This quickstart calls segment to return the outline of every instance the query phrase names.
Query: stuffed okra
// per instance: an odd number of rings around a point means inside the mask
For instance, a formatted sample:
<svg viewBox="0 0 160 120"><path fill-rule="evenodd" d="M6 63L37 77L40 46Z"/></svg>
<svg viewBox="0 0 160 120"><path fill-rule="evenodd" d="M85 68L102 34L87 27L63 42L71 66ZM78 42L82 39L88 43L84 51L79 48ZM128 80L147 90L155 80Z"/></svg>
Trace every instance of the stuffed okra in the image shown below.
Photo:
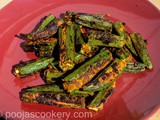
<svg viewBox="0 0 160 120"><path fill-rule="evenodd" d="M80 88L85 84L89 82L96 74L104 68L112 61L112 57L111 53L107 50L106 49L102 49L99 53L92 58L77 69L63 79L63 81L65 81L63 85L64 89L68 91L68 92L72 92L70 91L78 89Z"/></svg>
<svg viewBox="0 0 160 120"><path fill-rule="evenodd" d="M109 86L114 83L116 79L122 74L123 70L126 66L126 64L125 60L121 60L116 58L110 66L109 66L103 71L98 75L98 77L87 84L83 86L83 90L90 91L98 91L106 87L107 86Z"/></svg>
<svg viewBox="0 0 160 120"><path fill-rule="evenodd" d="M63 93L57 93L50 91L52 92L44 92L46 91L38 92L22 92L24 91L20 92L20 97L21 101L27 102L30 103L35 103L47 105L53 106L53 105L61 107L72 108L85 108L85 98L81 96L67 95L69 94Z"/></svg>
<svg viewBox="0 0 160 120"><path fill-rule="evenodd" d="M75 38L74 40L75 35L75 31L74 31L72 22L69 21L68 24L65 24L59 28L59 43L60 49L59 47L60 51L59 49L60 55L60 60L59 65L62 70L65 71L69 70L73 68L75 64L74 62L75 50L75 40L74 42Z"/></svg>
<svg viewBox="0 0 160 120"><path fill-rule="evenodd" d="M42 59L37 59L36 61L36 59L25 62L22 62L14 66L13 67L12 71L15 76L21 78L26 77L33 74L45 69L46 69L49 64L53 62L54 58L40 58Z"/></svg>

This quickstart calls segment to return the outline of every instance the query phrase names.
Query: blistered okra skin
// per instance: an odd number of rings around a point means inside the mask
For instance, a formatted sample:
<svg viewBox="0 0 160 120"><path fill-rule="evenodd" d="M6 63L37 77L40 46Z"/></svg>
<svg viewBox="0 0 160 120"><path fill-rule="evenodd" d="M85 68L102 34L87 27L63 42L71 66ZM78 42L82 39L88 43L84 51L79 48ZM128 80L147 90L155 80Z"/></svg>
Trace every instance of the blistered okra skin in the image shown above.
<svg viewBox="0 0 160 120"><path fill-rule="evenodd" d="M75 38L74 40L75 36L75 32L73 28L73 25L71 21L69 21L67 26L67 24L65 24L59 28L59 46L60 58L59 67L64 71L70 70L74 67L75 63L74 65L75 48L75 40L74 42Z"/></svg>
<svg viewBox="0 0 160 120"><path fill-rule="evenodd" d="M31 40L44 39L45 37L45 39L49 38L49 37L54 35L57 31L59 27L59 26L63 24L63 20L60 18L56 18L56 19L52 21L49 25L46 26L44 30L34 33L31 33L27 35L27 38Z"/></svg>
<svg viewBox="0 0 160 120"><path fill-rule="evenodd" d="M134 56L137 56L137 54L132 42L130 37L127 32L126 29L121 22L117 21L119 22L114 23L114 25L113 25L115 29L119 35L125 35L126 45L126 46L129 50Z"/></svg>
<svg viewBox="0 0 160 120"><path fill-rule="evenodd" d="M31 103L35 103L47 105L53 106L53 105L61 107L70 108L85 108L85 98L83 96L79 96L69 95L65 93L62 93L48 92L49 91L45 92L46 91L38 92L22 92L24 91L20 92L20 100L26 102Z"/></svg>
<svg viewBox="0 0 160 120"><path fill-rule="evenodd" d="M41 85L35 86L24 88L20 91L25 92L49 92L60 93L64 91L64 90L59 87L59 86L55 84L51 84L49 85Z"/></svg>
<svg viewBox="0 0 160 120"><path fill-rule="evenodd" d="M54 15L50 14L49 15L44 17L44 18L40 23L36 29L35 28L34 32L39 32L43 30L48 24L56 18Z"/></svg>
<svg viewBox="0 0 160 120"><path fill-rule="evenodd" d="M128 48L127 50L124 46L123 48L121 48L115 51L115 55L120 59L123 59L127 61L131 61L133 57L132 56L130 52L128 50Z"/></svg>
<svg viewBox="0 0 160 120"><path fill-rule="evenodd" d="M63 85L64 89L68 91L69 92L73 91L74 90L79 89L85 84L89 82L98 72L104 68L112 61L112 57L111 53L107 50L106 49L102 49L100 52L88 61L74 71L63 79L63 81L65 81Z"/></svg>
<svg viewBox="0 0 160 120"><path fill-rule="evenodd" d="M145 65L143 63L135 62L127 62L126 68L122 71L125 73L135 73L145 71Z"/></svg>
<svg viewBox="0 0 160 120"><path fill-rule="evenodd" d="M80 53L76 53L74 59L74 63L77 64L84 62L87 58L87 56Z"/></svg>
<svg viewBox="0 0 160 120"><path fill-rule="evenodd" d="M122 74L123 70L126 66L126 62L125 60L121 60L117 58L112 62L112 64L110 65L98 75L98 77L93 80L85 85L83 86L83 90L90 91L98 91L106 87L106 86L110 86L113 82L115 82L116 79Z"/></svg>
<svg viewBox="0 0 160 120"><path fill-rule="evenodd" d="M53 48L54 50L54 48L57 43L57 39L55 38L51 38L44 40L45 39L41 39L34 41L30 40L26 40L23 46L22 45L22 49L26 52L31 52L38 51L41 50L39 51L44 50L42 51L46 50L50 50L47 48Z"/></svg>
<svg viewBox="0 0 160 120"><path fill-rule="evenodd" d="M87 107L88 109L96 111L104 109L103 108L103 104L107 101L109 97L112 93L114 89L115 86L113 82L113 85L110 86L99 91L95 97L89 104Z"/></svg>
<svg viewBox="0 0 160 120"><path fill-rule="evenodd" d="M55 59L53 58L40 58L42 59L38 59L30 60L26 62L22 62L14 66L13 65L12 72L16 77L21 78L26 77L33 74L38 72L44 69L46 69L49 64L53 62L52 61Z"/></svg>
<svg viewBox="0 0 160 120"><path fill-rule="evenodd" d="M146 43L145 43L143 38L142 37L139 33L132 33L134 34L130 34L130 36L134 45L137 52L140 58L147 68L152 69L152 63L149 56L149 52L148 54Z"/></svg>
<svg viewBox="0 0 160 120"><path fill-rule="evenodd" d="M106 34L104 35L98 39L94 38L89 38L88 43L90 46L104 46L109 47L122 48L126 42L125 41L124 35L120 36L115 35L111 34Z"/></svg>
<svg viewBox="0 0 160 120"><path fill-rule="evenodd" d="M107 31L111 31L112 29L112 24L114 24L110 21L103 18L102 18L88 14L76 14L75 17L75 22L83 26L91 28L96 29Z"/></svg>

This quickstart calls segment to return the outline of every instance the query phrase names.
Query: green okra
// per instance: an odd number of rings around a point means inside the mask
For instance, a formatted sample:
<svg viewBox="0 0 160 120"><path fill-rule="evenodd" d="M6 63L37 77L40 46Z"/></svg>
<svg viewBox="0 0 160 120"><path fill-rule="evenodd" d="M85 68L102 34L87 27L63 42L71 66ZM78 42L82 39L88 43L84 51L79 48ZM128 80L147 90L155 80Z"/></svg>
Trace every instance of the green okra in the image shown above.
<svg viewBox="0 0 160 120"><path fill-rule="evenodd" d="M137 53L130 38L130 37L126 31L126 30L122 23L120 22L116 22L115 24L114 22L114 27L118 34L121 35L125 35L126 45L125 43L126 46L133 55L137 56Z"/></svg>
<svg viewBox="0 0 160 120"><path fill-rule="evenodd" d="M56 82L53 80L60 77L65 73L61 71L60 71L57 69L47 69L48 70L45 70L44 74L47 85L48 84Z"/></svg>
<svg viewBox="0 0 160 120"><path fill-rule="evenodd" d="M88 40L88 44L91 46L102 46L111 47L122 48L124 46L125 42L124 35L120 36L115 35L111 34L108 34L104 36L99 39L92 39L92 38Z"/></svg>
<svg viewBox="0 0 160 120"><path fill-rule="evenodd" d="M143 38L142 37L139 33L132 33L134 34L130 34L130 36L134 45L137 52L140 58L147 68L152 69L152 63L149 56L149 52L148 54L146 43L145 43Z"/></svg>
<svg viewBox="0 0 160 120"><path fill-rule="evenodd" d="M36 29L35 28L34 32L39 32L45 29L46 26L57 17L53 16L55 15L50 14L49 15L44 17L44 18L40 23Z"/></svg>
<svg viewBox="0 0 160 120"><path fill-rule="evenodd" d="M125 68L123 72L126 73L135 73L145 71L145 65L143 63L135 62L127 62L126 68Z"/></svg>
<svg viewBox="0 0 160 120"><path fill-rule="evenodd" d="M51 84L49 85L41 85L30 87L25 88L20 91L25 92L51 92L58 93L62 93L64 90L59 87L59 86L55 84Z"/></svg>
<svg viewBox="0 0 160 120"><path fill-rule="evenodd" d="M87 56L80 53L76 53L78 54L75 54L74 61L75 64L78 64L84 62L86 60Z"/></svg>
<svg viewBox="0 0 160 120"><path fill-rule="evenodd" d="M106 88L105 88L99 91L95 97L89 104L87 107L88 109L96 111L103 109L103 105L107 100L113 91L114 88L111 86Z"/></svg>
<svg viewBox="0 0 160 120"><path fill-rule="evenodd" d="M33 92L27 92L21 91L20 94L20 100L28 103L35 103L47 105L53 106L53 105L61 107L72 108L85 108L85 98L83 96L79 96L69 95L65 93L56 93L51 91L47 91Z"/></svg>
<svg viewBox="0 0 160 120"><path fill-rule="evenodd" d="M91 96L95 95L94 94L94 92L86 91L74 90L73 91L69 93L72 95L78 96L82 96L86 97L90 95Z"/></svg>
<svg viewBox="0 0 160 120"><path fill-rule="evenodd" d="M128 48L127 50L124 46L123 48L121 48L115 51L115 55L120 59L125 59L127 61L131 61L132 60L132 56L130 52L128 50Z"/></svg>
<svg viewBox="0 0 160 120"><path fill-rule="evenodd" d="M95 16L91 14L76 14L74 17L76 23L77 23L83 26L91 28L96 29L107 31L111 31L112 29L112 24L114 24L110 21L105 19L106 18L98 17L98 15L95 15Z"/></svg>
<svg viewBox="0 0 160 120"><path fill-rule="evenodd" d="M104 88L113 84L122 73L124 69L126 66L126 62L125 60L121 60L116 58L108 67L99 74L97 78L96 78L90 82L83 86L83 90L90 91L98 91Z"/></svg>
<svg viewBox="0 0 160 120"><path fill-rule="evenodd" d="M111 53L107 50L106 49L102 49L100 52L88 61L74 71L63 79L63 81L65 81L63 85L64 89L68 91L69 92L70 92L77 89L81 88L84 84L88 83L98 72L104 68L112 61L112 57Z"/></svg>
<svg viewBox="0 0 160 120"><path fill-rule="evenodd" d="M74 24L75 30L75 34L76 38L75 36L76 44L84 44L85 43L84 40L81 30L81 29L80 25L76 24Z"/></svg>
<svg viewBox="0 0 160 120"><path fill-rule="evenodd" d="M67 26L66 24L65 24L59 28L59 43L60 49L59 47L60 54L60 58L59 67L64 71L70 70L74 67L75 63L74 65L75 48L75 34L74 27L71 21L69 21Z"/></svg>
<svg viewBox="0 0 160 120"><path fill-rule="evenodd" d="M21 78L26 77L33 74L38 72L42 70L47 68L49 64L53 62L54 58L40 58L42 59L38 59L30 60L26 62L22 62L14 66L13 65L12 72L16 77L17 77Z"/></svg>

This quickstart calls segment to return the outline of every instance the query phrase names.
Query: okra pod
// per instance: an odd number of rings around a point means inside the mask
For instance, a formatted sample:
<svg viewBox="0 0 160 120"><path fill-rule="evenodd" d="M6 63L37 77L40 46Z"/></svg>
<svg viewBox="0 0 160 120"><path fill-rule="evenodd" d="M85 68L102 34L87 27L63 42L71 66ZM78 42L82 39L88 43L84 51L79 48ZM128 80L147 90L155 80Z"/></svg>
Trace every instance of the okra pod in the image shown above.
<svg viewBox="0 0 160 120"><path fill-rule="evenodd" d="M75 54L74 61L75 64L78 64L84 62L86 59L88 57L80 53L76 53L78 54Z"/></svg>
<svg viewBox="0 0 160 120"><path fill-rule="evenodd" d="M75 36L75 31L74 31L72 22L69 21L69 25L66 25L66 24L60 27L59 30L59 41L60 51L59 49L60 53L60 60L59 64L60 68L64 71L70 70L74 67L75 63L74 65L75 48L75 40L74 42L75 38L74 40Z"/></svg>
<svg viewBox="0 0 160 120"><path fill-rule="evenodd" d="M13 65L12 72L16 77L21 78L26 77L33 74L38 72L44 69L46 69L49 64L53 62L52 61L55 59L53 58L40 58L42 59L38 59L30 60L26 62L22 62L14 66Z"/></svg>
<svg viewBox="0 0 160 120"><path fill-rule="evenodd" d="M110 63L112 59L112 55L111 54L108 50L104 49L103 48L100 52L88 61L74 71L63 79L63 81L65 81L63 85L64 89L68 91L68 92L72 92L70 91L78 89L80 88L85 84L89 82L98 72L104 68Z"/></svg>
<svg viewBox="0 0 160 120"><path fill-rule="evenodd" d="M54 50L54 48L57 43L57 39L55 38L50 38L46 40L42 39L41 39L34 41L30 40L26 40L23 46L22 45L22 49L26 52L31 52L39 50L45 50L43 49L48 50L48 48L53 48Z"/></svg>
<svg viewBox="0 0 160 120"><path fill-rule="evenodd" d="M76 44L84 44L85 43L83 38L80 25L76 24L74 24L75 30L75 34L76 38L75 36Z"/></svg>
<svg viewBox="0 0 160 120"><path fill-rule="evenodd" d="M99 17L88 14L76 14L75 17L75 22L83 26L95 29L97 29L101 30L108 31L110 32L112 29L112 22L103 18L99 18Z"/></svg>
<svg viewBox="0 0 160 120"><path fill-rule="evenodd" d="M45 70L44 74L47 85L48 84L56 82L53 80L60 77L65 73L61 71L60 71L57 69L47 69L48 70Z"/></svg>
<svg viewBox="0 0 160 120"><path fill-rule="evenodd" d="M124 46L125 42L125 40L124 35L120 36L115 35L111 34L106 34L106 35L102 37L99 39L92 39L92 38L88 40L88 44L91 46L102 46L111 47L122 48Z"/></svg>
<svg viewBox="0 0 160 120"><path fill-rule="evenodd" d="M43 31L40 31L36 33L31 33L27 35L27 38L31 40L43 39L46 38L44 39L51 37L49 36L53 36L57 31L59 27L59 26L63 24L63 20L61 18L57 18L51 22Z"/></svg>
<svg viewBox="0 0 160 120"><path fill-rule="evenodd" d="M106 87L107 86L109 86L114 83L116 79L121 75L123 71L126 66L126 62L125 60L121 60L116 58L110 66L109 66L99 74L97 78L96 78L90 82L83 86L83 90L90 91L98 91Z"/></svg>
<svg viewBox="0 0 160 120"><path fill-rule="evenodd" d="M99 91L95 97L89 104L87 107L88 109L96 111L101 110L103 109L103 105L107 100L113 91L114 88L111 86L112 87L108 87L103 89Z"/></svg>
<svg viewBox="0 0 160 120"><path fill-rule="evenodd" d="M43 19L38 25L34 31L35 32L39 32L43 30L44 30L45 27L52 21L56 18L56 17L51 14L49 14L49 15L44 17Z"/></svg>
<svg viewBox="0 0 160 120"><path fill-rule="evenodd" d="M73 91L69 93L72 95L78 96L82 96L86 97L90 95L91 96L95 95L94 94L94 92L86 91L74 90Z"/></svg>
<svg viewBox="0 0 160 120"><path fill-rule="evenodd" d="M142 37L139 33L132 33L134 34L130 34L130 36L134 45L137 52L140 58L147 68L152 69L152 63L149 56L149 52L148 54L146 43L145 43L143 38Z"/></svg>
<svg viewBox="0 0 160 120"><path fill-rule="evenodd" d="M66 11L66 15L65 13L66 17L73 17L77 15L88 15L92 16L96 18L103 19L105 19L105 15L101 14L94 14L82 13L78 13L70 11Z"/></svg>
<svg viewBox="0 0 160 120"><path fill-rule="evenodd" d="M114 27L118 34L121 35L125 35L126 42L126 46L129 50L134 56L137 56L136 50L135 49L130 38L130 37L126 31L126 30L122 23L120 22L116 22L115 24L114 22Z"/></svg>
<svg viewBox="0 0 160 120"><path fill-rule="evenodd" d="M123 72L126 73L134 73L141 72L145 70L145 65L143 63L135 62L127 62L126 68L125 68Z"/></svg>
<svg viewBox="0 0 160 120"><path fill-rule="evenodd" d="M62 90L58 85L54 84L49 84L51 85L41 85L30 87L24 88L20 91L25 92L48 92L61 93L63 92L63 88Z"/></svg>
<svg viewBox="0 0 160 120"><path fill-rule="evenodd" d="M79 96L69 95L65 93L61 93L47 92L49 91L45 92L44 91L42 92L22 92L24 91L20 92L20 100L26 102L31 103L35 103L47 105L53 106L53 105L61 107L70 108L85 108L85 98L83 96Z"/></svg>
<svg viewBox="0 0 160 120"><path fill-rule="evenodd" d="M116 56L120 59L125 59L127 61L131 61L133 57L132 56L130 52L128 50L128 48L127 50L124 46L123 48L121 48L115 51Z"/></svg>

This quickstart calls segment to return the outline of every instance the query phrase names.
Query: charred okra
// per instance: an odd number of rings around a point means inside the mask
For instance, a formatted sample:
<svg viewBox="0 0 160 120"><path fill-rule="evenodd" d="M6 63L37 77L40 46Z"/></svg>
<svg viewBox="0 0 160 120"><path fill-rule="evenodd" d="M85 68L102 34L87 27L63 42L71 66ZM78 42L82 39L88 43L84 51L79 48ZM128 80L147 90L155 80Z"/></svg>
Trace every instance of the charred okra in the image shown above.
<svg viewBox="0 0 160 120"><path fill-rule="evenodd" d="M49 64L53 62L52 61L55 59L53 58L40 58L42 59L38 59L30 60L26 62L22 62L14 66L13 67L12 71L15 76L19 78L27 77L28 76L38 72L44 69L46 69Z"/></svg>
<svg viewBox="0 0 160 120"><path fill-rule="evenodd" d="M109 86L114 83L116 79L122 74L123 70L126 66L126 64L125 60L121 60L116 58L111 65L106 68L105 70L100 73L100 75L98 75L98 77L87 84L83 86L83 90L90 91L98 91L106 87L107 86Z"/></svg>
<svg viewBox="0 0 160 120"><path fill-rule="evenodd" d="M78 13L73 17L75 18L75 22L83 26L91 28L96 29L107 31L109 31L109 33L112 29L112 22L108 20L104 19L106 18L102 18L92 15L93 14L88 14Z"/></svg>
<svg viewBox="0 0 160 120"><path fill-rule="evenodd" d="M46 26L52 21L56 18L56 17L51 14L49 14L49 15L44 17L43 19L38 25L34 31L35 32L39 32L45 29Z"/></svg>
<svg viewBox="0 0 160 120"><path fill-rule="evenodd" d="M51 85L41 85L30 87L25 88L20 91L25 92L48 92L61 93L63 92L63 88L62 90L58 85L54 84L49 84Z"/></svg>
<svg viewBox="0 0 160 120"><path fill-rule="evenodd" d="M20 97L21 101L22 101L30 103L37 103L47 105L53 106L53 105L61 107L72 108L85 108L85 98L81 96L67 95L69 94L63 93L47 92L44 91L40 92L22 92L24 91L20 92Z"/></svg>
<svg viewBox="0 0 160 120"><path fill-rule="evenodd" d="M60 18L56 18L56 19L52 21L46 26L44 30L34 33L29 33L31 34L26 35L28 39L33 40L42 39L46 38L45 39L50 37L54 35L57 31L59 27L59 26L63 24L63 20Z"/></svg>
<svg viewBox="0 0 160 120"><path fill-rule="evenodd" d="M141 72L145 70L145 65L143 63L135 62L127 62L126 68L125 68L123 72L126 73L134 73Z"/></svg>
<svg viewBox="0 0 160 120"><path fill-rule="evenodd" d="M108 33L105 34L101 37L99 39L93 38L89 38L88 43L90 46L104 46L109 47L122 48L124 46L125 42L125 40L124 35L120 36L115 35Z"/></svg>
<svg viewBox="0 0 160 120"><path fill-rule="evenodd" d="M104 68L110 63L112 59L112 55L111 54L108 50L104 49L102 49L99 53L92 58L77 69L63 79L63 81L65 81L63 85L64 89L68 91L69 92L70 92L77 89L81 88L84 84L88 83L98 72Z"/></svg>
<svg viewBox="0 0 160 120"><path fill-rule="evenodd" d="M99 91L95 97L87 107L88 109L96 111L101 110L103 109L103 105L107 100L112 93L114 89L115 85L112 85Z"/></svg>
<svg viewBox="0 0 160 120"><path fill-rule="evenodd" d="M130 37L126 31L126 30L122 23L120 22L116 22L115 24L114 22L114 27L116 31L117 31L119 35L125 35L126 45L126 46L133 55L137 56L137 54L135 50Z"/></svg>
<svg viewBox="0 0 160 120"><path fill-rule="evenodd" d="M60 53L60 60L59 64L60 68L64 71L70 70L74 67L75 63L74 65L75 48L75 31L74 31L72 22L69 21L67 26L67 24L65 24L59 28L59 41L60 51L59 49Z"/></svg>
<svg viewBox="0 0 160 120"><path fill-rule="evenodd" d="M136 50L140 58L147 68L152 69L152 63L149 56L147 49L146 43L145 43L143 38L142 37L139 33L132 33L134 34L130 34L130 36L132 40Z"/></svg>

